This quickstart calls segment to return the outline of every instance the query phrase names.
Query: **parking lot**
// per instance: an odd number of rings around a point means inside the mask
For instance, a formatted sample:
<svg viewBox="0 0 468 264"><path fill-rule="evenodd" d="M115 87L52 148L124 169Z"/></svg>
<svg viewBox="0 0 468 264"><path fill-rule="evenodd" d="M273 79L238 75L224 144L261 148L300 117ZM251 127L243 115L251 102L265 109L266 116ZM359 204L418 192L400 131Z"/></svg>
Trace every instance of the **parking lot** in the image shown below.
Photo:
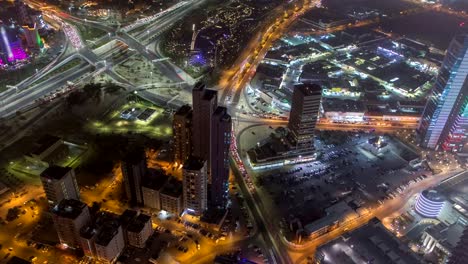
<svg viewBox="0 0 468 264"><path fill-rule="evenodd" d="M271 170L251 171L255 182L267 208L277 208L273 211L280 213L276 216L288 222L298 218L303 224L322 218L324 209L342 200L353 201L351 206L355 209L377 205L379 201L398 195L406 186L427 176L431 173L421 168L413 168L408 165L409 161L419 156L393 138L385 136L386 143L384 155L369 150L369 139L374 138L373 134L362 133L354 135L341 145L327 145L317 140L316 147L320 154L316 161Z"/></svg>

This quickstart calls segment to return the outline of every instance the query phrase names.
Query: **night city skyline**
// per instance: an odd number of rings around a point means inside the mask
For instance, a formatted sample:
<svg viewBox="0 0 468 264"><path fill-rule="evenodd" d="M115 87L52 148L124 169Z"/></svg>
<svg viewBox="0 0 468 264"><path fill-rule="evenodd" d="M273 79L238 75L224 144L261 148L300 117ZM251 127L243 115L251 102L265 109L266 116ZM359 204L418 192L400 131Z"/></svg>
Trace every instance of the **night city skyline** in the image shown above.
<svg viewBox="0 0 468 264"><path fill-rule="evenodd" d="M270 264L458 264L467 263L468 219L468 6L467 0L100 0L78 1L51 0L0 0L0 264L127 264L150 263L224 264L245 263Z"/></svg>

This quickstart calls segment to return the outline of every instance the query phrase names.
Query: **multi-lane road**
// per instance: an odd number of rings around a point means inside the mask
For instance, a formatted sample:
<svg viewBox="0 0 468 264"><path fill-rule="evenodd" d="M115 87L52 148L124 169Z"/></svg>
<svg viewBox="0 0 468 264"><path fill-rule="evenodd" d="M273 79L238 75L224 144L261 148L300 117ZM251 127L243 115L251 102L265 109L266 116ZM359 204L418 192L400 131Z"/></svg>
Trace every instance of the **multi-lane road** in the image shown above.
<svg viewBox="0 0 468 264"><path fill-rule="evenodd" d="M92 72L104 72L119 83L124 83L131 85L124 76L121 76L114 72L113 66L122 62L132 55L132 51L138 52L147 59L154 62L162 73L171 80L178 83L184 80L187 75L167 60L157 60L163 57L147 48L151 41L157 41L157 37L165 30L200 5L205 0L191 0L182 5L178 4L178 8L172 8L169 13L163 10L162 14L147 23L140 21L135 22L136 26L132 27L132 35L123 30L115 29L95 22L74 17L49 7L43 12L51 19L56 19L58 23L64 25L63 29L68 30L67 34L76 51L62 60L78 56L85 60L89 65L81 64L64 73L30 87L29 85L41 80L45 76L58 67L52 66L42 74L30 79L26 84L10 90L0 95L0 117L12 116L18 111L30 108L41 98L52 93L71 82L81 79L87 80L93 76ZM107 36L102 37L99 41L108 41L103 45L111 45L108 50L99 55L89 48L81 39L75 28L66 22L67 20L92 26L108 32ZM112 40L119 40L127 45L116 48L112 47ZM38 8L44 9L43 5L30 1L29 4ZM125 54L117 59L111 59L123 50ZM57 64L62 63L57 60Z"/></svg>

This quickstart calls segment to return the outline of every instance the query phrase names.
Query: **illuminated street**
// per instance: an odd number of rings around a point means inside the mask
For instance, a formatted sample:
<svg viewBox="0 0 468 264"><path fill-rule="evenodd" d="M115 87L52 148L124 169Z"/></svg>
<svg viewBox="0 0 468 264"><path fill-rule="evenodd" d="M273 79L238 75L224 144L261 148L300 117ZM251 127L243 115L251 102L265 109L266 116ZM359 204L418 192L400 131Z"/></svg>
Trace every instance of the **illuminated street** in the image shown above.
<svg viewBox="0 0 468 264"><path fill-rule="evenodd" d="M390 0L386 1L332 0L207 1L203 0L106 1L0 0L0 263L70 264L139 263L250 263L267 264L406 263L465 264L468 234L468 122L468 58L467 3L462 0Z"/></svg>

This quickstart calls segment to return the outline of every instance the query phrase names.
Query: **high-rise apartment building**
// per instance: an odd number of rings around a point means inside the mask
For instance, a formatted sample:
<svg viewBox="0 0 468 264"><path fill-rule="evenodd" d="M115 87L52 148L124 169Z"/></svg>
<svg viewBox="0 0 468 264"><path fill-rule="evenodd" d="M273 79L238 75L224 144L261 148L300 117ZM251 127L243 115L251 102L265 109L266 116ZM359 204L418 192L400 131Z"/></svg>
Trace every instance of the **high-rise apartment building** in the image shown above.
<svg viewBox="0 0 468 264"><path fill-rule="evenodd" d="M49 205L52 208L63 200L66 199L71 199L80 200L79 191L75 176L74 170L70 167L62 167L53 165L44 170L41 174L40 177Z"/></svg>
<svg viewBox="0 0 468 264"><path fill-rule="evenodd" d="M128 240L129 245L139 248L145 248L147 239L153 234L152 223L151 216L144 214L140 214L130 222L126 230L127 234Z"/></svg>
<svg viewBox="0 0 468 264"><path fill-rule="evenodd" d="M144 150L140 149L136 149L129 152L122 162L121 167L122 172L124 181L125 191L127 198L132 205L139 205L143 204L142 181L145 176L147 172L147 167L146 158Z"/></svg>
<svg viewBox="0 0 468 264"><path fill-rule="evenodd" d="M80 229L91 222L91 218L88 206L80 201L72 199L64 199L57 205L52 209L52 216L55 227L61 244L66 245L73 248L77 248L81 247L80 233Z"/></svg>
<svg viewBox="0 0 468 264"><path fill-rule="evenodd" d="M218 107L213 114L211 126L211 136L210 145L211 145L210 158L211 194L211 202L213 206L224 208L227 200L229 172L229 150L231 138L232 123L231 116L227 113L227 109L224 107Z"/></svg>
<svg viewBox="0 0 468 264"><path fill-rule="evenodd" d="M315 126L317 121L320 108L321 96L322 92L321 87L317 84L306 83L295 85L292 98L292 102L289 120L288 127L292 134L297 149L309 149L313 148L314 134Z"/></svg>
<svg viewBox="0 0 468 264"><path fill-rule="evenodd" d="M468 34L463 34L455 37L450 44L428 101L425 108L418 131L421 135L421 146L432 149L443 149L448 151L459 152L467 151L468 123Z"/></svg>
<svg viewBox="0 0 468 264"><path fill-rule="evenodd" d="M192 149L192 108L188 105L184 105L174 114L173 121L173 136L174 146L173 144L174 152L174 161L179 164L183 164L187 158L191 155Z"/></svg>
<svg viewBox="0 0 468 264"><path fill-rule="evenodd" d="M183 167L183 190L184 206L190 214L197 215L201 215L207 208L207 164L205 160L197 157L191 156L185 163Z"/></svg>
<svg viewBox="0 0 468 264"><path fill-rule="evenodd" d="M214 112L217 107L217 92L213 90L208 90L203 83L199 82L194 87L192 91L193 102L192 105L193 109L192 128L192 133L193 155L201 158L209 162L211 129L211 119Z"/></svg>
<svg viewBox="0 0 468 264"><path fill-rule="evenodd" d="M168 176L160 174L162 175L158 175L155 177L151 177L146 180L143 184L142 188L142 192L144 204L144 206L150 208L158 210L161 210L160 194L161 190L165 184L168 180Z"/></svg>
<svg viewBox="0 0 468 264"><path fill-rule="evenodd" d="M170 178L166 183L160 192L161 210L171 213L175 215L179 215L183 210L183 183L174 178Z"/></svg>
<svg viewBox="0 0 468 264"><path fill-rule="evenodd" d="M95 258L100 261L106 263L114 263L122 252L125 246L124 233L118 216L107 212L100 212L96 217L94 223L84 226L80 231L80 236L83 250L86 255L87 256Z"/></svg>

